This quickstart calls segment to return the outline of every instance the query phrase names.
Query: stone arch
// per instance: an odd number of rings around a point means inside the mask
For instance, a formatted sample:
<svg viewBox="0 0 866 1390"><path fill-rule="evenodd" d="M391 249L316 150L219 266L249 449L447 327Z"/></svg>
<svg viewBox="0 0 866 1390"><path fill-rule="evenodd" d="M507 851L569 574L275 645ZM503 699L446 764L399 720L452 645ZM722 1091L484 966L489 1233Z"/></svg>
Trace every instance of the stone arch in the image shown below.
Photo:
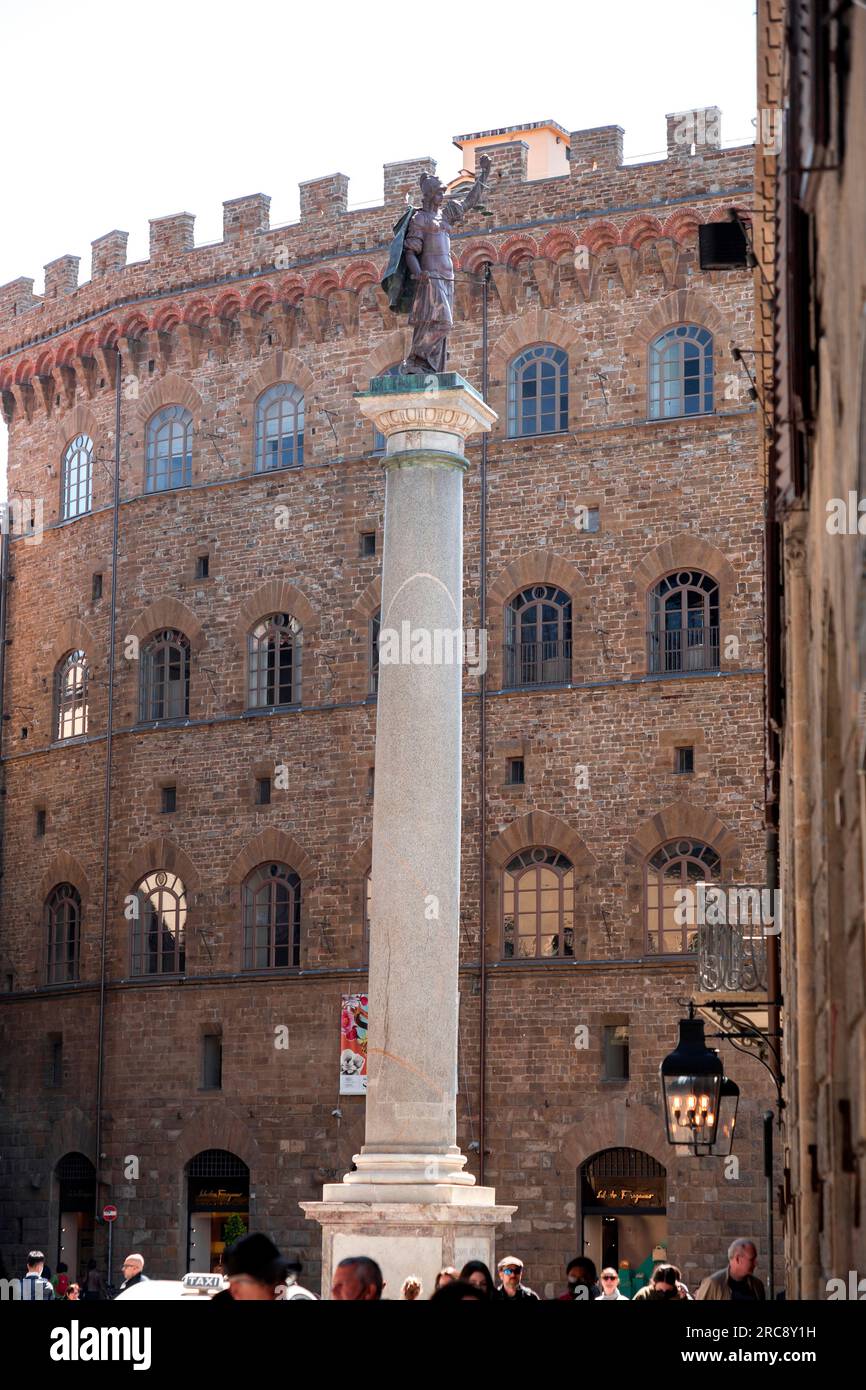
<svg viewBox="0 0 866 1390"><path fill-rule="evenodd" d="M588 586L582 573L571 561L551 550L533 550L517 556L502 569L488 588L487 601L488 633L488 677L491 690L501 687L504 680L504 609L517 592L531 584L553 584L568 592L572 601L572 676L584 668L589 655L590 625L588 621L590 610Z"/></svg>
<svg viewBox="0 0 866 1390"><path fill-rule="evenodd" d="M53 671L59 661L71 651L85 650L91 670L95 668L95 656L91 655L97 651L96 639L93 633L80 619L72 618L61 623L55 631L49 657Z"/></svg>
<svg viewBox="0 0 866 1390"><path fill-rule="evenodd" d="M348 613L349 634L352 653L350 675L353 697L364 700L371 697L371 621L381 606L381 596L382 584L381 575L377 575L367 586Z"/></svg>
<svg viewBox="0 0 866 1390"><path fill-rule="evenodd" d="M201 450L198 436L202 422L204 409L202 399L190 382L176 373L168 372L165 376L156 381L145 390L130 411L129 430L132 437L130 447L130 464L133 480L142 494L146 494L146 436L148 423L157 412L166 406L177 405L187 408L192 416L193 437L192 481L199 477L201 462Z"/></svg>
<svg viewBox="0 0 866 1390"><path fill-rule="evenodd" d="M654 585L674 570L701 570L719 583L720 665L721 670L738 669L740 662L725 656L725 638L736 634L734 600L737 587L737 574L727 557L712 543L693 533L684 532L671 537L648 552L635 568L625 587L631 603L627 611L625 634L631 674L647 674L649 663L646 634L648 630L649 596Z"/></svg>
<svg viewBox="0 0 866 1390"><path fill-rule="evenodd" d="M366 390L371 379L386 372L392 365L403 361L409 349L411 338L411 328L401 328L393 331L384 336L378 346L359 363L355 377L356 390Z"/></svg>
<svg viewBox="0 0 866 1390"><path fill-rule="evenodd" d="M241 886L249 874L262 863L271 861L286 863L301 877L302 883L308 885L315 879L316 871L314 861L295 838L285 830L274 826L269 826L247 842L235 856L226 874L226 882L232 893L232 899L239 904Z"/></svg>
<svg viewBox="0 0 866 1390"><path fill-rule="evenodd" d="M631 218L620 231L620 241L622 245L629 245L637 249L641 247L645 242L657 239L662 236L662 227L657 219L646 214L641 214Z"/></svg>
<svg viewBox="0 0 866 1390"><path fill-rule="evenodd" d="M701 290L688 288L673 291L657 300L624 340L624 352L632 358L635 376L642 384L645 416L649 419L649 346L659 335L678 324L693 324L709 330L713 337L714 409L718 409L719 384L734 367L730 352L730 343L734 336L733 326L717 306ZM683 417L675 417L679 422Z"/></svg>
<svg viewBox="0 0 866 1390"><path fill-rule="evenodd" d="M577 1173L581 1166L596 1154L607 1149L623 1147L646 1153L663 1167L670 1179L672 1149L665 1143L663 1118L660 1105L651 1106L630 1099L629 1105L589 1105L580 1110L575 1123L565 1130L560 1141L561 1160Z"/></svg>
<svg viewBox="0 0 866 1390"><path fill-rule="evenodd" d="M46 898L53 888L61 883L68 882L78 890L82 900L82 911L85 911L91 892L90 880L80 861L66 850L58 850L52 856L40 879L37 894L37 903L40 914Z"/></svg>
<svg viewBox="0 0 866 1390"><path fill-rule="evenodd" d="M163 595L142 611L124 635L124 641L131 636L139 642L138 659L123 662L131 669L125 674L125 688L129 701L127 717L131 723L140 719L139 702L142 675L141 650L151 635L166 629L173 629L182 633L189 642L190 658L189 718L202 717L208 709L211 682L192 662L192 657L200 657L206 649L206 637L202 624L187 605L172 596Z"/></svg>
<svg viewBox="0 0 866 1390"><path fill-rule="evenodd" d="M314 395L315 379L311 371L297 354L281 346L258 366L239 393L238 406L240 414L239 444L241 460L246 460L250 472L255 472L255 413L258 399L268 388L279 383L285 383L293 385L303 392L305 400L305 419L309 414ZM308 459L311 455L309 431L305 427L304 454Z"/></svg>
<svg viewBox="0 0 866 1390"><path fill-rule="evenodd" d="M567 856L573 864L575 873L575 957L585 956L592 894L585 891L587 885L594 885L598 866L597 861L578 832L564 820L545 811L533 810L514 820L488 843L485 859L486 931L485 949L490 960L502 959L501 919L502 872L511 858L521 850L532 847L550 847Z"/></svg>
<svg viewBox="0 0 866 1390"><path fill-rule="evenodd" d="M90 438L92 446L91 477L92 511L108 499L110 481L106 478L105 471L97 467L96 458L107 446L107 437L94 412L86 404L78 403L74 408L58 418L55 423L55 441L58 487L57 518L63 520L63 461L66 448L77 435L85 434Z"/></svg>
<svg viewBox="0 0 866 1390"><path fill-rule="evenodd" d="M534 308L514 319L493 345L490 354L489 403L497 412L499 419L494 429L497 434L505 435L507 428L507 379L509 363L524 349L534 344L550 344L562 348L569 356L569 380L573 377L581 340L575 327L559 314L544 308ZM569 389L569 429L573 428L576 416L576 391Z"/></svg>
<svg viewBox="0 0 866 1390"><path fill-rule="evenodd" d="M645 949L645 868L647 862L662 845L681 838L695 839L711 846L720 855L722 878L736 881L743 854L742 846L738 837L713 810L679 799L665 807L639 825L627 841L624 852L623 885L627 919L627 955L642 956Z"/></svg>
<svg viewBox="0 0 866 1390"><path fill-rule="evenodd" d="M239 692L243 708L247 708L249 687L248 650L248 639L251 629L263 618L275 613L286 613L297 620L302 629L301 703L311 703L313 696L313 655L315 651L315 638L318 628L318 615L305 594L290 581L273 579L259 588L244 601L240 608L235 626L235 649L242 655L243 691Z"/></svg>
<svg viewBox="0 0 866 1390"><path fill-rule="evenodd" d="M139 846L127 860L119 880L121 898L134 891L137 885L148 873L163 870L176 874L181 880L187 892L189 909L194 907L193 896L201 891L203 880L191 859L181 847L166 837L152 839Z"/></svg>
<svg viewBox="0 0 866 1390"><path fill-rule="evenodd" d="M204 648L206 641L203 626L190 608L180 600L172 596L165 595L156 600L140 613L129 629L129 635L135 636L141 644L154 632L168 628L177 630L183 633L189 641L191 650L198 651Z"/></svg>
<svg viewBox="0 0 866 1390"><path fill-rule="evenodd" d="M225 1098L215 1096L213 1103L201 1108L197 1114L182 1125L174 1146L176 1168L185 1180L187 1166L198 1154L213 1149L228 1151L245 1163L250 1172L251 1188L256 1171L261 1176L262 1151L249 1126Z"/></svg>
<svg viewBox="0 0 866 1390"><path fill-rule="evenodd" d="M39 945L36 954L40 981L44 982L47 978L48 964L48 941L45 926L45 907L47 898L54 888L63 883L69 883L78 891L81 901L81 916L79 936L79 958L81 962L81 978L87 978L83 957L86 949L88 916L91 905L91 886L89 878L78 859L67 851L58 849L52 856L39 881L38 888L32 903L31 926L33 937Z"/></svg>

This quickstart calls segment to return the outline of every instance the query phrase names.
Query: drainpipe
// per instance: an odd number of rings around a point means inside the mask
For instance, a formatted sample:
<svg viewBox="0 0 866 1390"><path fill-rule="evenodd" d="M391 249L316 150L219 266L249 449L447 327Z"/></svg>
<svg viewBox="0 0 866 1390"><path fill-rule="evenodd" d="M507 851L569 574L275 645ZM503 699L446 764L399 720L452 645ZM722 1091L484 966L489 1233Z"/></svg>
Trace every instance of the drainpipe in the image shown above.
<svg viewBox="0 0 866 1390"><path fill-rule="evenodd" d="M820 1190L817 1167L814 951L811 887L812 879L811 848L812 821L809 736L813 718L809 695L808 658L810 651L806 536L808 513L803 509L791 512L785 531L786 584L789 618L790 688L789 722L792 742L792 763L795 955L797 980L796 991L797 1140L799 1156L799 1298L810 1300L818 1297Z"/></svg>
<svg viewBox="0 0 866 1390"><path fill-rule="evenodd" d="M111 782L116 634L117 574L119 521L122 356L116 349L115 378L115 435L112 534L110 621L108 660L108 682L104 789L101 942L97 1053L96 1112L95 1116L96 1218L100 1219L100 1184L102 1141L102 1107L103 1103L108 921L109 859L111 815ZM112 1282L109 1268L108 1283Z"/></svg>
<svg viewBox="0 0 866 1390"><path fill-rule="evenodd" d="M480 674L479 707L479 934L480 956L479 1059L479 1185L484 1186L485 1178L486 1004L486 778L486 668ZM487 605L486 600L487 571L486 550L487 522L487 483L488 437L484 432L481 439L480 487L479 632L486 630ZM488 392L488 326L490 263L484 263L482 284L482 395L486 402Z"/></svg>

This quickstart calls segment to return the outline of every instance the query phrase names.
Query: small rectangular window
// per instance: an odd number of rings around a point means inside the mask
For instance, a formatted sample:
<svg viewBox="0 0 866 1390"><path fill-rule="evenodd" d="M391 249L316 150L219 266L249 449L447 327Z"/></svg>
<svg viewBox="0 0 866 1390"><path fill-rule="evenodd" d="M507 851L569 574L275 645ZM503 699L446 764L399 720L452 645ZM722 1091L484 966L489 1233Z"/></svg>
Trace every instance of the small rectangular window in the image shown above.
<svg viewBox="0 0 866 1390"><path fill-rule="evenodd" d="M603 1077L607 1080L627 1080L629 1076L629 1024L605 1025L603 1031Z"/></svg>
<svg viewBox="0 0 866 1390"><path fill-rule="evenodd" d="M367 790L368 795L372 796L374 793L375 773L375 769L372 767L368 769Z"/></svg>
<svg viewBox="0 0 866 1390"><path fill-rule="evenodd" d="M209 554L198 555L196 562L196 579L205 579L209 577Z"/></svg>
<svg viewBox="0 0 866 1390"><path fill-rule="evenodd" d="M35 834L37 838L45 837L46 829L47 814L45 808L37 808L35 814Z"/></svg>
<svg viewBox="0 0 866 1390"><path fill-rule="evenodd" d="M365 532L361 533L361 555L365 557L375 556L376 552L376 535L374 531L372 532Z"/></svg>
<svg viewBox="0 0 866 1390"><path fill-rule="evenodd" d="M680 746L675 749L675 772L679 774L693 773L694 769L694 751L693 746Z"/></svg>
<svg viewBox="0 0 866 1390"><path fill-rule="evenodd" d="M63 1043L61 1034L50 1034L49 1038L48 1083L49 1087L61 1087L63 1078Z"/></svg>
<svg viewBox="0 0 866 1390"><path fill-rule="evenodd" d="M578 505L575 510L575 523L578 531L589 532L598 532L600 528L599 510L597 506L589 507L582 505Z"/></svg>
<svg viewBox="0 0 866 1390"><path fill-rule="evenodd" d="M103 577L101 573L95 573L92 577L92 601L98 600L102 597L103 587Z"/></svg>
<svg viewBox="0 0 866 1390"><path fill-rule="evenodd" d="M259 777L256 781L256 793L255 798L256 804L263 805L267 805L271 804L271 790L272 786L270 777Z"/></svg>
<svg viewBox="0 0 866 1390"><path fill-rule="evenodd" d="M162 786L161 793L161 809L163 814L170 814L175 812L177 808L177 791L176 786L172 785Z"/></svg>
<svg viewBox="0 0 866 1390"><path fill-rule="evenodd" d="M508 785L524 785L525 781L525 766L523 757L515 757L507 759L506 781Z"/></svg>
<svg viewBox="0 0 866 1390"><path fill-rule="evenodd" d="M6 988L7 992L14 992L14 974L10 972L6 974Z"/></svg>
<svg viewBox="0 0 866 1390"><path fill-rule="evenodd" d="M220 1034L206 1034L203 1038L203 1061L202 1084L204 1089L221 1089L222 1079L222 1039Z"/></svg>

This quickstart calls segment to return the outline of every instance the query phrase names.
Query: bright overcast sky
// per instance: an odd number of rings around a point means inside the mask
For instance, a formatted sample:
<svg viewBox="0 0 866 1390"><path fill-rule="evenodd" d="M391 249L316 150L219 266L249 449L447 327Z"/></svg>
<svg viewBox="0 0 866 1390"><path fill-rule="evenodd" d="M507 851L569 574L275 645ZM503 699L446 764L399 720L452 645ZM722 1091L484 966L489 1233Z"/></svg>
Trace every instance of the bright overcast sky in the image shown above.
<svg viewBox="0 0 866 1390"><path fill-rule="evenodd" d="M25 275L42 291L44 264L67 252L81 257L80 282L90 278L90 241L115 227L129 232L128 260L148 257L148 219L185 210L195 214L197 244L221 238L223 200L254 192L270 194L272 226L298 218L298 182L337 171L349 175L349 206L382 201L382 163L431 154L447 179L459 172L461 157L450 141L455 134L550 118L571 130L615 123L625 128L625 158L664 153L666 112L712 105L721 107L723 144L751 142L755 112L755 0L607 0L571 0L542 6L439 0L430 6L431 42L424 47L424 5L320 0L304 5L267 0L150 0L145 6L106 0L0 0L0 127L5 131L0 228L0 285ZM0 423L0 476L5 472L4 430Z"/></svg>

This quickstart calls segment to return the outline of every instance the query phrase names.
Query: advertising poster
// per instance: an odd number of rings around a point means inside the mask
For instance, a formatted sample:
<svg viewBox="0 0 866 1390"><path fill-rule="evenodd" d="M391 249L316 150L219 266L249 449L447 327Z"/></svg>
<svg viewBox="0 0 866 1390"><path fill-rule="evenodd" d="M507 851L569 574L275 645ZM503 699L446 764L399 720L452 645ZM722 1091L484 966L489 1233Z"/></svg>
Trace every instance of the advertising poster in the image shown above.
<svg viewBox="0 0 866 1390"><path fill-rule="evenodd" d="M342 996L341 1026L340 1079L340 1095L365 1094L367 1089L367 1036L368 996L364 994L352 994Z"/></svg>

